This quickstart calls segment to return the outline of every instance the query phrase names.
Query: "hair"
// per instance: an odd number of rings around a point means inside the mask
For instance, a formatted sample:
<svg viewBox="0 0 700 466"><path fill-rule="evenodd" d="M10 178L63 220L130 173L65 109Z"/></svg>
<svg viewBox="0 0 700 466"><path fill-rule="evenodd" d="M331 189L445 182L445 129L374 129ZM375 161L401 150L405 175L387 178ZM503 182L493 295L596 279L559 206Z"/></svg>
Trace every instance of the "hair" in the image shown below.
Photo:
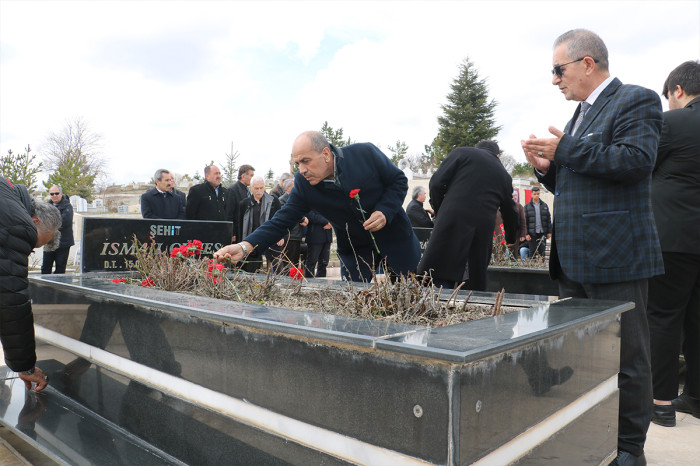
<svg viewBox="0 0 700 466"><path fill-rule="evenodd" d="M211 169L211 167L216 166L213 164L209 165L206 165L204 169L204 173L205 177L210 173Z"/></svg>
<svg viewBox="0 0 700 466"><path fill-rule="evenodd" d="M567 44L567 57L571 60L576 60L588 56L598 60L597 66L602 71L608 71L608 50L603 41L598 35L591 31L584 29L573 29L559 36L554 43L554 49L562 44Z"/></svg>
<svg viewBox="0 0 700 466"><path fill-rule="evenodd" d="M162 175L165 174L171 174L169 173L171 172L166 169L157 169L154 175L154 180L159 181L163 180L162 179ZM205 167L205 175L208 171L209 167Z"/></svg>
<svg viewBox="0 0 700 466"><path fill-rule="evenodd" d="M687 95L692 96L700 95L700 61L696 60L689 60L676 67L668 76L663 86L662 94L667 100L669 94L674 92L677 86L680 86Z"/></svg>
<svg viewBox="0 0 700 466"><path fill-rule="evenodd" d="M63 189L62 189L61 185L57 184L55 184L51 186L56 186L59 190L60 193L63 193ZM50 191L50 188L49 189Z"/></svg>
<svg viewBox="0 0 700 466"><path fill-rule="evenodd" d="M540 188L535 186L535 187L532 188L531 192L539 192L540 190Z"/></svg>
<svg viewBox="0 0 700 466"><path fill-rule="evenodd" d="M290 173L284 172L280 177L280 184L284 186L284 184L288 179L292 178L292 175Z"/></svg>
<svg viewBox="0 0 700 466"><path fill-rule="evenodd" d="M251 180L251 188L253 184L257 182L262 182L264 186L265 185L265 181L263 177L259 176L254 176Z"/></svg>
<svg viewBox="0 0 700 466"><path fill-rule="evenodd" d="M294 180L293 178L289 178L284 181L283 187L285 191L291 186L293 186L294 182Z"/></svg>
<svg viewBox="0 0 700 466"><path fill-rule="evenodd" d="M320 153L326 148L330 148L330 144L326 137L320 132L316 131L313 131L308 133L312 148L315 152Z"/></svg>
<svg viewBox="0 0 700 466"><path fill-rule="evenodd" d="M420 186L416 186L412 191L412 200L416 200L418 196L421 192L425 190L424 187Z"/></svg>
<svg viewBox="0 0 700 466"><path fill-rule="evenodd" d="M35 225L39 233L54 233L54 235L50 242L45 245L45 246L49 251L57 249L60 239L60 232L58 231L62 225L62 220L60 212L56 207L51 204L44 202L40 199L32 196L31 201L31 217L39 219L39 223Z"/></svg>
<svg viewBox="0 0 700 466"><path fill-rule="evenodd" d="M240 180L244 174L246 174L249 170L255 171L254 167L250 165L246 164L240 166L238 172L238 180Z"/></svg>
<svg viewBox="0 0 700 466"><path fill-rule="evenodd" d="M493 155L498 157L500 153L500 149L497 143L493 140L480 140L475 146L475 148L485 150Z"/></svg>

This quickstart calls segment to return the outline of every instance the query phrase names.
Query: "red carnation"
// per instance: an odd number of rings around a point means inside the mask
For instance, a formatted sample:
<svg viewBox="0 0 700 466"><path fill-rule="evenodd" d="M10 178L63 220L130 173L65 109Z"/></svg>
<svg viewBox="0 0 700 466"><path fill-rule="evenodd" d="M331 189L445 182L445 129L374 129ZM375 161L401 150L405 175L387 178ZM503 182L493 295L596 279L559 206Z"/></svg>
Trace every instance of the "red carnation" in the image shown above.
<svg viewBox="0 0 700 466"><path fill-rule="evenodd" d="M361 189L354 189L349 192L349 196L350 198L354 198L359 194L360 190Z"/></svg>
<svg viewBox="0 0 700 466"><path fill-rule="evenodd" d="M156 286L154 281L152 279L148 278L147 279L141 282L141 286L147 287Z"/></svg>
<svg viewBox="0 0 700 466"><path fill-rule="evenodd" d="M302 269L296 267L292 267L290 270L289 275L292 279L299 280L303 279L303 273Z"/></svg>

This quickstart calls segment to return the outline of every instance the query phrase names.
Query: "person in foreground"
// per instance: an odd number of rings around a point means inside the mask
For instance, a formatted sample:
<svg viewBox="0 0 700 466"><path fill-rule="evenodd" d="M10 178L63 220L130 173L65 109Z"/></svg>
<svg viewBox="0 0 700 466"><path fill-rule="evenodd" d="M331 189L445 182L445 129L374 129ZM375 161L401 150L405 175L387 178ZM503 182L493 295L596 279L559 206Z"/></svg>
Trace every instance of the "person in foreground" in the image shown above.
<svg viewBox="0 0 700 466"><path fill-rule="evenodd" d="M252 251L252 247L266 248L285 236L288 228L293 227L309 210L314 210L325 217L332 225L337 237L337 253L342 264L341 277L354 281L370 281L377 266L385 258L391 274L405 274L414 272L420 256L420 248L402 204L408 188L406 176L377 147L369 143L359 143L340 148L333 147L319 131L307 131L297 137L292 147L292 159L299 169L295 176L294 186L285 205L275 216L239 243L226 246L215 253L214 258L219 261L240 260Z"/></svg>
<svg viewBox="0 0 700 466"><path fill-rule="evenodd" d="M670 110L663 114L663 123L656 164L652 177L652 206L658 229L664 263L665 273L651 279L649 283L649 304L647 312L651 341L651 360L654 401L653 422L665 426L675 426L677 410L700 418L700 205L698 201L700 197L700 61L687 61L672 71L665 82L662 93L668 100ZM687 367L683 393L678 397L679 377L679 342L683 342L683 351Z"/></svg>
<svg viewBox="0 0 700 466"><path fill-rule="evenodd" d="M60 241L60 236L57 232L62 224L61 214L53 205L31 197L25 187L20 185L15 186L3 177L0 181L0 337L7 366L18 374L28 390L35 384L35 391L42 391L47 385L47 379L41 369L35 366L36 358L33 317L28 288L28 257L36 246L55 245Z"/></svg>
<svg viewBox="0 0 700 466"><path fill-rule="evenodd" d="M635 309L622 313L621 321L620 370L618 376L619 398L618 454L612 464L628 465L645 464L644 446L652 412L652 392L648 325L646 317L648 278L663 273L664 269L650 200L651 174L654 167L662 120L660 97L652 91L638 86L625 85L609 74L607 48L599 36L589 30L577 29L561 35L554 43L552 84L558 87L566 99L581 102L563 131L550 126L551 138L535 138L520 141L528 161L535 169L536 176L554 195L554 223L549 266L551 278L558 280L560 298L571 297L635 302Z"/></svg>

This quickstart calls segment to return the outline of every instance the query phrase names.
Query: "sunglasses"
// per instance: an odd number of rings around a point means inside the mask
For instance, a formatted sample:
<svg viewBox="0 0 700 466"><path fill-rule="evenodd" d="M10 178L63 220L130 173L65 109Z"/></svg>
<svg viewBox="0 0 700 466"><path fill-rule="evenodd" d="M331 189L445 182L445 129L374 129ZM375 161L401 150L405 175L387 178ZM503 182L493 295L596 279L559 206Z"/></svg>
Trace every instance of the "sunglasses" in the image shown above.
<svg viewBox="0 0 700 466"><path fill-rule="evenodd" d="M561 68L569 64L575 63L583 60L587 57L583 57L576 60L574 60L570 62L559 65L555 65L551 71L553 75L555 75L562 79L564 70ZM599 61L600 60L594 58L594 63L598 63Z"/></svg>
<svg viewBox="0 0 700 466"><path fill-rule="evenodd" d="M52 196L56 196L60 194L59 192L54 192L56 193L48 193Z"/></svg>

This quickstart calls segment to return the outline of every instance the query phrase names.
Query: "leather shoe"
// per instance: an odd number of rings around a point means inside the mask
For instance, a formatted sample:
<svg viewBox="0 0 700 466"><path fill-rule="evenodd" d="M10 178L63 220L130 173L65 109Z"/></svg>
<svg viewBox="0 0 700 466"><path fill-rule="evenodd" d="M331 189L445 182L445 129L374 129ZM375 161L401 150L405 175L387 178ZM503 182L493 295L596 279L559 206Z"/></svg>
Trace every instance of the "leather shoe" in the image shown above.
<svg viewBox="0 0 700 466"><path fill-rule="evenodd" d="M685 393L683 393L671 402L672 407L677 411L691 414L692 415L697 418L700 418L700 400L694 399L689 396Z"/></svg>
<svg viewBox="0 0 700 466"><path fill-rule="evenodd" d="M612 466L646 466L647 462L643 452L640 456L635 456L629 452L622 450L618 450L617 457L609 464Z"/></svg>
<svg viewBox="0 0 700 466"><path fill-rule="evenodd" d="M672 405L660 405L654 404L653 409L651 421L656 424L662 426L668 427L672 427L676 425L676 421L675 410Z"/></svg>

